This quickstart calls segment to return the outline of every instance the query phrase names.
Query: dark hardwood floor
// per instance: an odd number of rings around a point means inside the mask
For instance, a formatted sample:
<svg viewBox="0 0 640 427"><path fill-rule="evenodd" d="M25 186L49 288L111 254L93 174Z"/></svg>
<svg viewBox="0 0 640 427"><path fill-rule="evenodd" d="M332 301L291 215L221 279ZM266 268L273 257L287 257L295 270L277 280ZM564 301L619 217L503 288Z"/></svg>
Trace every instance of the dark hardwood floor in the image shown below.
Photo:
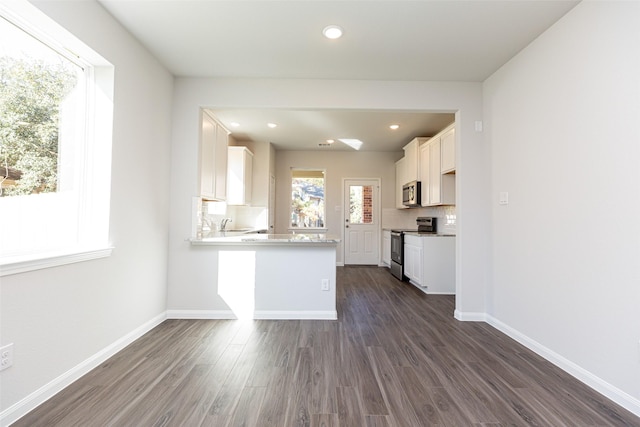
<svg viewBox="0 0 640 427"><path fill-rule="evenodd" d="M486 324L453 320L454 298L450 296L427 296L408 284L397 281L384 269L373 267L346 267L338 269L338 321L277 321L167 320L13 425L18 426L352 426L526 426L640 426L640 419L602 396Z"/></svg>

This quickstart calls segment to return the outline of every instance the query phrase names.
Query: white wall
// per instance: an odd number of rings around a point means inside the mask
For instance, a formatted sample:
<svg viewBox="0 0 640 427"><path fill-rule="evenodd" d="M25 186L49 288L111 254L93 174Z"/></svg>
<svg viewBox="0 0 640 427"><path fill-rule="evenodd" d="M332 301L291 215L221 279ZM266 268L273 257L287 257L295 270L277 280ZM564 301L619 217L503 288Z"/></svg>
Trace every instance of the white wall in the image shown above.
<svg viewBox="0 0 640 427"><path fill-rule="evenodd" d="M278 151L276 158L276 233L288 233L290 217L289 213L291 201L291 168L314 169L326 169L325 195L326 219L327 234L341 236L343 231L344 212L343 189L343 178L379 178L381 183L380 196L380 208L390 208L394 206L395 194L395 161L402 156L402 152L370 152L322 151L318 152L300 151ZM343 263L343 247L342 242L338 247L337 259L338 263Z"/></svg>
<svg viewBox="0 0 640 427"><path fill-rule="evenodd" d="M601 390L640 413L640 166L640 2L583 2L486 81L483 85L486 127L492 150L492 283L487 312L498 322L542 348ZM509 205L498 206L498 193L509 191Z"/></svg>
<svg viewBox="0 0 640 427"><path fill-rule="evenodd" d="M127 335L152 321L165 312L168 233L168 203L171 105L173 77L96 3L82 1L57 2L43 1L35 4L103 56L115 66L112 193L111 199L110 240L115 248L112 257L4 277L1 284L1 343L14 343L14 366L0 373L2 385L0 409L8 416L7 408L28 397L54 380ZM27 406L23 406L11 409L14 415Z"/></svg>
<svg viewBox="0 0 640 427"><path fill-rule="evenodd" d="M191 232L191 198L197 195L198 113L200 108L297 108L304 109L325 108L432 111L437 112L456 112L457 135L457 192L459 199L457 210L457 315L460 319L480 317L485 312L485 288L488 270L489 208L489 183L487 146L483 142L483 134L475 131L475 121L482 120L481 83L471 83L303 80L219 79L176 78L172 150L171 211L168 298L168 308L174 310L192 309L211 310L225 310L226 306L213 289L208 275L202 272L202 263L207 260L194 252L187 241Z"/></svg>

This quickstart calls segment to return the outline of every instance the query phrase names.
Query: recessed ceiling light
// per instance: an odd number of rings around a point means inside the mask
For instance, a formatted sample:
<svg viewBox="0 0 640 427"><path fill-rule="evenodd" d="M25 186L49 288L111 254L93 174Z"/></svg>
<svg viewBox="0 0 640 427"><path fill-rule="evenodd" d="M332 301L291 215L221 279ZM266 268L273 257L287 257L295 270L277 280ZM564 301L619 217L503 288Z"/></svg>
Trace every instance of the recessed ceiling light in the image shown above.
<svg viewBox="0 0 640 427"><path fill-rule="evenodd" d="M397 130L399 127L399 125L395 124L393 124L388 127L393 130Z"/></svg>
<svg viewBox="0 0 640 427"><path fill-rule="evenodd" d="M241 125L237 122L232 122L229 124L233 127L238 127Z"/></svg>
<svg viewBox="0 0 640 427"><path fill-rule="evenodd" d="M343 30L340 26L334 25L328 25L330 26L325 27L322 32L325 37L331 39L336 39L340 38L343 34Z"/></svg>
<svg viewBox="0 0 640 427"><path fill-rule="evenodd" d="M277 124L273 123L267 123L267 126L270 128L276 128L277 126Z"/></svg>
<svg viewBox="0 0 640 427"><path fill-rule="evenodd" d="M329 144L332 144L336 141L332 139L328 139L325 141Z"/></svg>

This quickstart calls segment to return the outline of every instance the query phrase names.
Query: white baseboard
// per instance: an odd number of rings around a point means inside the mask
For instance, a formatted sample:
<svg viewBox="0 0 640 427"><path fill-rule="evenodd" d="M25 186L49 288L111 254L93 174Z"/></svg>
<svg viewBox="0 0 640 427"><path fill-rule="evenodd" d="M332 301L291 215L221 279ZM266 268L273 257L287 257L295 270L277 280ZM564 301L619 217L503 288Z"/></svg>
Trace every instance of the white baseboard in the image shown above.
<svg viewBox="0 0 640 427"><path fill-rule="evenodd" d="M229 320L236 319L235 314L230 310L167 310L167 319L200 319L223 320Z"/></svg>
<svg viewBox="0 0 640 427"><path fill-rule="evenodd" d="M253 313L255 319L284 320L294 320L298 319L313 320L337 320L337 311L257 311Z"/></svg>
<svg viewBox="0 0 640 427"><path fill-rule="evenodd" d="M608 383L595 375L546 347L493 317L485 314L486 322L497 329L555 365L609 399L640 417L640 401L632 396Z"/></svg>
<svg viewBox="0 0 640 427"><path fill-rule="evenodd" d="M274 320L293 320L297 319L320 320L337 320L337 311L263 311L254 311L253 319ZM218 319L222 320L227 319L235 319L237 318L231 310L167 310L167 319Z"/></svg>
<svg viewBox="0 0 640 427"><path fill-rule="evenodd" d="M485 313L477 312L462 312L457 309L454 312L454 318L460 321L481 321L485 322L487 316Z"/></svg>
<svg viewBox="0 0 640 427"><path fill-rule="evenodd" d="M92 356L24 398L0 413L0 426L8 426L16 421L49 399L93 369L97 367L109 358L158 325L166 319L166 314L163 312Z"/></svg>

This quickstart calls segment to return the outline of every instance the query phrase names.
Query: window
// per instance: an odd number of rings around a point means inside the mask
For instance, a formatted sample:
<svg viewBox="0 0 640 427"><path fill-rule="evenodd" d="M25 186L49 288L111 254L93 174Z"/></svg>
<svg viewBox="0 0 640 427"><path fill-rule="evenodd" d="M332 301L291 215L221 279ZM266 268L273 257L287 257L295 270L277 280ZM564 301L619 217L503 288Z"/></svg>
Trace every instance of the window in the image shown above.
<svg viewBox="0 0 640 427"><path fill-rule="evenodd" d="M27 2L10 2L0 5L0 262L3 266L30 259L82 252L107 246L111 143L113 67Z"/></svg>
<svg viewBox="0 0 640 427"><path fill-rule="evenodd" d="M373 186L369 185L349 185L349 224L373 224Z"/></svg>
<svg viewBox="0 0 640 427"><path fill-rule="evenodd" d="M291 228L320 229L325 229L325 170L314 170L292 169L291 174L292 178L291 197L291 219L290 224Z"/></svg>

